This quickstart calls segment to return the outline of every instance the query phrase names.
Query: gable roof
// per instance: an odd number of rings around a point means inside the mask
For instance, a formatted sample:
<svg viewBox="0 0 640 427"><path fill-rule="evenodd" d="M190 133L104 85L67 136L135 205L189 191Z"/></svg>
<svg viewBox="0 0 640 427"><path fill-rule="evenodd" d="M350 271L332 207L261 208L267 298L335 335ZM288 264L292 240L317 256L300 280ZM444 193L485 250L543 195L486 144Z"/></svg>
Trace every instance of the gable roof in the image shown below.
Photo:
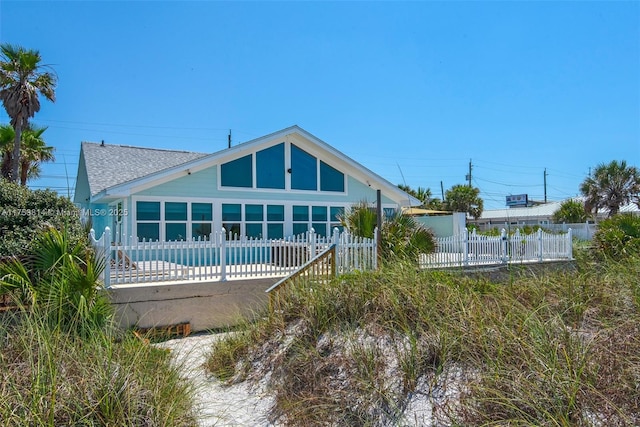
<svg viewBox="0 0 640 427"><path fill-rule="evenodd" d="M128 146L83 142L81 145L91 197L106 189L138 179L152 174L208 155L204 153L200 153Z"/></svg>
<svg viewBox="0 0 640 427"><path fill-rule="evenodd" d="M180 175L186 170L197 171L256 149L263 145L272 144L274 140L284 139L291 135L297 135L310 142L313 146L348 166L350 175L381 189L388 195L392 193L402 206L420 206L420 201L401 190L396 186L298 126L294 125L276 132L209 154L114 145L83 143L84 156L92 199L101 195L127 196L134 187L159 183Z"/></svg>

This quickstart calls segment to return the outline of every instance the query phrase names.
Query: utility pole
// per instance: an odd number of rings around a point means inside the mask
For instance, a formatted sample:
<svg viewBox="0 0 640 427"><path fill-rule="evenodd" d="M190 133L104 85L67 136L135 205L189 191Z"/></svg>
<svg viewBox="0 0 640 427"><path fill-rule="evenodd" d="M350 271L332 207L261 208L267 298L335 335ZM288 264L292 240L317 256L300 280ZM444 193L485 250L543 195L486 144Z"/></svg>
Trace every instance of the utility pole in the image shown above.
<svg viewBox="0 0 640 427"><path fill-rule="evenodd" d="M472 187L472 162L470 158L469 165L469 171L465 178L468 182L468 186L471 187Z"/></svg>
<svg viewBox="0 0 640 427"><path fill-rule="evenodd" d="M443 181L440 181L441 191L442 200L443 202L445 201L444 194Z"/></svg>
<svg viewBox="0 0 640 427"><path fill-rule="evenodd" d="M547 182L546 177L547 179L547 172L545 167L544 172L544 199L545 205L547 202Z"/></svg>

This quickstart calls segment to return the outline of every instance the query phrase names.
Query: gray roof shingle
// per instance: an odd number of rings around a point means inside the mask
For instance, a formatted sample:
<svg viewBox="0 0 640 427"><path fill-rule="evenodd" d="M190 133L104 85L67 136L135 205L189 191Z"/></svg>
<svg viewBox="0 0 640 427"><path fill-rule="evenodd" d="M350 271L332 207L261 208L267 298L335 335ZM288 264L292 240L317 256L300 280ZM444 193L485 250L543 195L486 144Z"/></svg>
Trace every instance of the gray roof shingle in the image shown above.
<svg viewBox="0 0 640 427"><path fill-rule="evenodd" d="M82 142L82 149L84 156L90 191L92 196L108 188L131 181L162 170L170 168L206 156L206 153L201 153L128 146Z"/></svg>

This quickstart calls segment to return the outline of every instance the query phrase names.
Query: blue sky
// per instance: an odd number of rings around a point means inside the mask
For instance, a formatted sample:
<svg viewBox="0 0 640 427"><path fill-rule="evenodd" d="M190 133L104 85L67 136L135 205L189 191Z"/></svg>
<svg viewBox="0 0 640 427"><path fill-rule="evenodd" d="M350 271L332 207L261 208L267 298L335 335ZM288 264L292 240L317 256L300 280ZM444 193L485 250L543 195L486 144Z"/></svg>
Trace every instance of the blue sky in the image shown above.
<svg viewBox="0 0 640 427"><path fill-rule="evenodd" d="M508 194L528 194L530 199L544 199L544 172L546 168L548 201L577 195L580 183L597 164L619 159L640 167L640 2L533 2L359 2L120 2L0 1L0 41L40 50L44 63L52 65L59 77L56 103L44 102L33 123L46 127L45 140L56 148L57 162L43 167L43 177L31 183L32 188L51 187L66 195L73 192L81 140L212 153L225 148L230 128L234 145L297 124L395 184L430 188L436 197L455 184L464 184L471 159L473 185L479 188L487 209L503 208ZM2 109L0 123L9 123Z"/></svg>

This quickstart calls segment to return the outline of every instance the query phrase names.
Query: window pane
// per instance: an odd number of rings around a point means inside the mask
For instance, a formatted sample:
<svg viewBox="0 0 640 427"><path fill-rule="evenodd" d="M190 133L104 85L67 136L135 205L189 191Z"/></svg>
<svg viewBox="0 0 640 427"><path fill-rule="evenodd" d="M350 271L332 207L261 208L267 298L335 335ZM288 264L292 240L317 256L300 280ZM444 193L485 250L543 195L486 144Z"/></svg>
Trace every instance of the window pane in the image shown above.
<svg viewBox="0 0 640 427"><path fill-rule="evenodd" d="M308 221L309 219L309 211L307 206L293 206L293 221Z"/></svg>
<svg viewBox="0 0 640 427"><path fill-rule="evenodd" d="M268 205L267 208L267 221L284 221L284 206L282 205Z"/></svg>
<svg viewBox="0 0 640 427"><path fill-rule="evenodd" d="M283 224L267 224L267 238L272 239L277 239L282 238L284 237Z"/></svg>
<svg viewBox="0 0 640 427"><path fill-rule="evenodd" d="M245 221L262 221L263 219L263 205L251 205L247 204L246 206L245 204Z"/></svg>
<svg viewBox="0 0 640 427"><path fill-rule="evenodd" d="M391 218L395 216L396 210L393 208L383 208L383 213L384 217L388 219Z"/></svg>
<svg viewBox="0 0 640 427"><path fill-rule="evenodd" d="M256 152L256 170L257 188L266 188L285 189L285 169L284 146L284 142L275 146Z"/></svg>
<svg viewBox="0 0 640 427"><path fill-rule="evenodd" d="M187 204L185 203L165 202L165 220L169 221L174 220L187 221Z"/></svg>
<svg viewBox="0 0 640 427"><path fill-rule="evenodd" d="M138 201L136 204L136 220L160 220L160 202L147 202Z"/></svg>
<svg viewBox="0 0 640 427"><path fill-rule="evenodd" d="M165 226L165 241L173 241L186 240L186 223L166 223Z"/></svg>
<svg viewBox="0 0 640 427"><path fill-rule="evenodd" d="M138 240L140 241L144 239L147 241L151 240L155 241L159 240L159 223L137 223L137 230Z"/></svg>
<svg viewBox="0 0 640 427"><path fill-rule="evenodd" d="M234 237L240 234L240 224L238 223L223 223L223 226L226 232L226 236L229 236L230 232L233 237Z"/></svg>
<svg viewBox="0 0 640 427"><path fill-rule="evenodd" d="M312 226L316 234L320 236L324 237L328 234L326 232L327 224L325 223L313 223Z"/></svg>
<svg viewBox="0 0 640 427"><path fill-rule="evenodd" d="M308 227L306 223L294 223L293 226L293 234L296 235L300 234L305 233L308 231Z"/></svg>
<svg viewBox="0 0 640 427"><path fill-rule="evenodd" d="M325 163L321 161L320 164L320 179L321 191L327 191L344 192L344 174Z"/></svg>
<svg viewBox="0 0 640 427"><path fill-rule="evenodd" d="M241 204L222 204L222 221L241 221Z"/></svg>
<svg viewBox="0 0 640 427"><path fill-rule="evenodd" d="M248 155L233 161L221 165L221 185L231 187L252 187L252 156Z"/></svg>
<svg viewBox="0 0 640 427"><path fill-rule="evenodd" d="M344 210L344 208L340 207L331 207L330 210L330 220L333 222L339 222L339 218L338 217L343 214Z"/></svg>
<svg viewBox="0 0 640 427"><path fill-rule="evenodd" d="M210 223L192 223L192 238L197 239L201 238L203 240L208 240L211 233L212 228Z"/></svg>
<svg viewBox="0 0 640 427"><path fill-rule="evenodd" d="M258 238L262 237L262 224L250 223L246 225L246 236L249 237Z"/></svg>
<svg viewBox="0 0 640 427"><path fill-rule="evenodd" d="M291 188L301 190L317 190L317 162L316 158L308 153L292 144L291 145Z"/></svg>
<svg viewBox="0 0 640 427"><path fill-rule="evenodd" d="M192 203L192 221L212 221L212 203Z"/></svg>
<svg viewBox="0 0 640 427"><path fill-rule="evenodd" d="M326 221L327 219L327 207L321 206L313 206L312 209L312 220L315 221Z"/></svg>

